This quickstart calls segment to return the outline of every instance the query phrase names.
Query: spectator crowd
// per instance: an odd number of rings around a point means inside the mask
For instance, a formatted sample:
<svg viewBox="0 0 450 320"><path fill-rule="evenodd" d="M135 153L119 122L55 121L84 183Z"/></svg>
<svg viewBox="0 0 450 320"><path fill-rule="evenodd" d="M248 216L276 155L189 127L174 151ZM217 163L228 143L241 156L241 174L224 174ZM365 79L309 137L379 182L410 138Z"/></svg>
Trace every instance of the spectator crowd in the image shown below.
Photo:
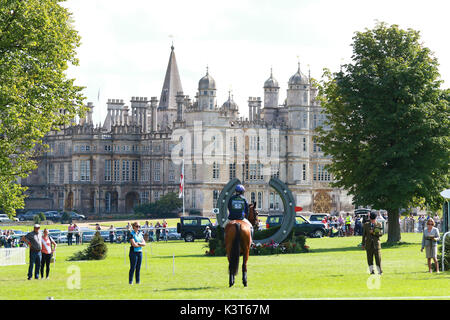
<svg viewBox="0 0 450 320"><path fill-rule="evenodd" d="M333 215L328 215L323 218L322 223L324 223L328 232L328 236L333 237L341 236L340 237L356 235L362 235L363 218L357 215L356 216L349 213ZM417 217L412 214L404 216L400 216L399 220L401 232L412 233L414 232L419 233L423 232L429 219L433 220L436 227L440 232L442 227L441 220L438 214L431 215L430 213L426 215L420 213ZM377 211L377 221L381 222L386 233L388 224L387 211Z"/></svg>

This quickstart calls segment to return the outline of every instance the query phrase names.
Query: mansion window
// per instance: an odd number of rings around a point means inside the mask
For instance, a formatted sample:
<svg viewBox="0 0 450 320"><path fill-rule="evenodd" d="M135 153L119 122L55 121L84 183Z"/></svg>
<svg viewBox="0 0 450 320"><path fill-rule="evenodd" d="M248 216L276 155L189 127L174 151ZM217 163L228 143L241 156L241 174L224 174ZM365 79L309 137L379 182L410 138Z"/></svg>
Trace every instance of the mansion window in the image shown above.
<svg viewBox="0 0 450 320"><path fill-rule="evenodd" d="M325 168L325 165L319 164L314 164L313 167L313 180L316 181L331 181L331 176Z"/></svg>
<svg viewBox="0 0 450 320"><path fill-rule="evenodd" d="M135 160L132 161L131 179L133 181L138 181L138 177L139 161Z"/></svg>
<svg viewBox="0 0 450 320"><path fill-rule="evenodd" d="M251 199L250 203L252 203L256 202L256 196L255 192L251 192Z"/></svg>
<svg viewBox="0 0 450 320"><path fill-rule="evenodd" d="M258 209L262 209L262 192L258 192L257 203L257 207Z"/></svg>
<svg viewBox="0 0 450 320"><path fill-rule="evenodd" d="M274 178L279 178L279 164L272 164L271 167L271 177Z"/></svg>
<svg viewBox="0 0 450 320"><path fill-rule="evenodd" d="M249 150L252 151L257 151L262 150L260 141L260 137L255 135L256 136L249 136Z"/></svg>
<svg viewBox="0 0 450 320"><path fill-rule="evenodd" d="M313 138L313 152L321 152L322 150L319 143L317 143L316 139Z"/></svg>
<svg viewBox="0 0 450 320"><path fill-rule="evenodd" d="M55 171L54 164L50 163L48 168L49 178L49 183L54 183L55 181Z"/></svg>
<svg viewBox="0 0 450 320"><path fill-rule="evenodd" d="M231 163L233 164L229 164L229 179L231 180L235 178L236 178L236 163Z"/></svg>
<svg viewBox="0 0 450 320"><path fill-rule="evenodd" d="M306 164L303 164L302 167L302 180L305 181L306 181Z"/></svg>
<svg viewBox="0 0 450 320"><path fill-rule="evenodd" d="M120 160L114 160L114 181L116 181L116 182L120 181Z"/></svg>
<svg viewBox="0 0 450 320"><path fill-rule="evenodd" d="M271 192L269 195L269 209L272 210L280 210L280 203L281 199L279 195L274 193L275 192Z"/></svg>
<svg viewBox="0 0 450 320"><path fill-rule="evenodd" d="M52 142L48 144L49 148L47 153L49 154L53 154L54 152L55 146L56 145Z"/></svg>
<svg viewBox="0 0 450 320"><path fill-rule="evenodd" d="M142 181L149 181L150 179L150 162L149 160L145 160L143 161L142 170L142 174L141 172L142 177Z"/></svg>
<svg viewBox="0 0 450 320"><path fill-rule="evenodd" d="M105 169L104 180L107 181L111 181L111 164L112 160L105 160L105 164L104 171Z"/></svg>
<svg viewBox="0 0 450 320"><path fill-rule="evenodd" d="M172 161L170 161L169 164L168 177L168 181L170 182L174 182L175 180L175 170L174 165Z"/></svg>
<svg viewBox="0 0 450 320"><path fill-rule="evenodd" d="M154 181L155 181L159 182L161 179L161 162L159 161L155 161L154 164Z"/></svg>
<svg viewBox="0 0 450 320"><path fill-rule="evenodd" d="M230 151L235 151L236 153L237 149L237 137L235 136L231 136L230 139Z"/></svg>
<svg viewBox="0 0 450 320"><path fill-rule="evenodd" d="M62 162L59 166L59 184L64 184L64 176L65 170L64 165Z"/></svg>
<svg viewBox="0 0 450 320"><path fill-rule="evenodd" d="M65 151L65 143L59 143L58 146L58 154L60 155L64 155Z"/></svg>
<svg viewBox="0 0 450 320"><path fill-rule="evenodd" d="M270 138L271 147L271 151L279 151L279 138Z"/></svg>
<svg viewBox="0 0 450 320"><path fill-rule="evenodd" d="M149 201L149 191L143 191L141 194L141 199L142 203L148 203Z"/></svg>
<svg viewBox="0 0 450 320"><path fill-rule="evenodd" d="M220 172L219 170L219 166L215 161L213 164L213 177L211 178L215 179L219 179Z"/></svg>
<svg viewBox="0 0 450 320"><path fill-rule="evenodd" d="M128 160L123 160L122 163L122 181L129 181L130 175L129 177L130 171L130 161Z"/></svg>
<svg viewBox="0 0 450 320"><path fill-rule="evenodd" d="M80 162L80 181L90 181L90 160L79 160Z"/></svg>
<svg viewBox="0 0 450 320"><path fill-rule="evenodd" d="M248 179L251 180L263 180L263 166L261 163L258 163L254 164L246 164L248 173Z"/></svg>

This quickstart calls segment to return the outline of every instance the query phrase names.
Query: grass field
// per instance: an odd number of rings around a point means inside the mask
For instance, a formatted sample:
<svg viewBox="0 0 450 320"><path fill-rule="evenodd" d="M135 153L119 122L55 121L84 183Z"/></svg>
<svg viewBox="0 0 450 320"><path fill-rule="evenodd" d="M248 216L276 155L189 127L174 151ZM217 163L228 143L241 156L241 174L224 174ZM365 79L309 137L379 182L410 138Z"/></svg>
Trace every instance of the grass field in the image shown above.
<svg viewBox="0 0 450 320"><path fill-rule="evenodd" d="M147 267L142 263L141 284L129 286L128 281L129 260L127 255L124 261L124 249L127 253L129 244L108 244L109 249L107 259L100 261L73 262L65 261L68 256L85 247L60 245L57 250L57 260L51 271L49 280L26 280L28 265L0 267L0 299L45 299L50 296L56 299L251 299L362 298L375 297L382 298L409 297L419 299L427 297L431 299L450 299L450 272L428 274L424 253L420 252L421 234L402 234L402 240L408 244L382 250L382 262L384 274L380 277L368 275L364 251L357 247L361 237L308 239L307 243L311 248L311 252L307 253L272 256L251 256L248 263L248 276L249 286L245 289L240 281L241 271L238 276L238 282L234 287L228 288L227 262L225 257L208 257L204 255L205 243L199 240L193 243L186 243L182 241L152 243L147 249ZM69 289L74 270L79 270L80 277L80 289ZM175 255L175 266L173 275L173 255Z"/></svg>

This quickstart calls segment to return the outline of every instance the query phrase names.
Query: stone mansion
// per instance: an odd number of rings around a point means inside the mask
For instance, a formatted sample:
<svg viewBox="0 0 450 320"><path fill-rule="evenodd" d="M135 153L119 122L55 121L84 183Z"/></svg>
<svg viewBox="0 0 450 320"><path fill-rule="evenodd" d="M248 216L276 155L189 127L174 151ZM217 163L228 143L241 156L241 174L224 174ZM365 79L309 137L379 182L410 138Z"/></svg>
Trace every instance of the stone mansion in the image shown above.
<svg viewBox="0 0 450 320"><path fill-rule="evenodd" d="M179 191L181 163L174 160L173 152L185 158L184 175L184 197L186 210L197 209L204 215L211 215L221 190L230 179L237 177L244 183L247 200L255 201L261 213L275 213L284 210L279 195L267 184L272 176L276 176L288 185L296 199L296 206L302 206L305 212L318 212L349 211L353 209L352 199L344 190L331 187L330 183L333 178L324 167L331 159L324 156L314 139L314 129L323 122L325 116L316 97L319 90L311 85L310 78L302 73L299 66L289 80L286 98L280 104L279 85L272 74L263 84L264 98L248 97L249 118L239 117L239 109L230 93L227 101L221 104L216 101L216 82L208 72L199 80L197 93L193 99L184 94L173 45L160 97L132 97L129 103L121 99L107 99L107 115L102 125L94 125L92 118L94 105L89 102L87 116L58 131L48 134L44 140L51 148L39 157L37 169L27 178L21 180L21 184L28 187L25 209L74 210L87 215L112 215L116 213L130 213L136 204L156 201L164 194ZM233 155L225 154L224 149L234 151Z"/></svg>

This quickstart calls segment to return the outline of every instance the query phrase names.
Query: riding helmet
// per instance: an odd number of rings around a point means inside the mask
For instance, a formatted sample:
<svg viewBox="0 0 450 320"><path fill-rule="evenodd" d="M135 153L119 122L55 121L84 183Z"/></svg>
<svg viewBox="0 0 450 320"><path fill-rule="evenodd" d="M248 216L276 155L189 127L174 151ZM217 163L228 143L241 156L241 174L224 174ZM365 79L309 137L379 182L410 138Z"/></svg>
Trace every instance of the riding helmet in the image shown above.
<svg viewBox="0 0 450 320"><path fill-rule="evenodd" d="M238 184L235 189L236 192L240 192L243 193L245 192L245 189L243 185L239 184Z"/></svg>

